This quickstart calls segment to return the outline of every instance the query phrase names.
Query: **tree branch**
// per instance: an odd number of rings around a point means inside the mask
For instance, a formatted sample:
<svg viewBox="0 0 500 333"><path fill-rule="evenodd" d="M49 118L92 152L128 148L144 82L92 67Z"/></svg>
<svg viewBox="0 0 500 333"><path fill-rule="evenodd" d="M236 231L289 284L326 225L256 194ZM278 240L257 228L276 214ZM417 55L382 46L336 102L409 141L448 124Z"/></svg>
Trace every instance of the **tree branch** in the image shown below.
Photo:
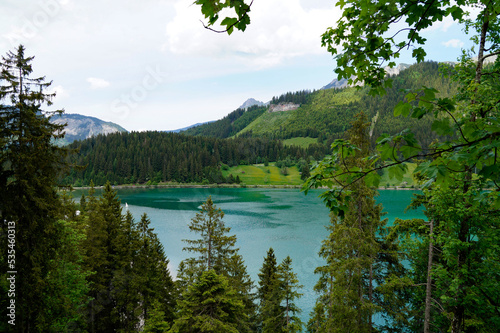
<svg viewBox="0 0 500 333"><path fill-rule="evenodd" d="M224 30L217 30L210 27L210 25L206 25L203 21L200 20L200 21L205 29L209 30L216 33L226 33L235 26L242 21L244 17L246 17L250 10L253 3L253 0L252 0L248 6L248 7L244 12L239 18L237 21L230 25Z"/></svg>

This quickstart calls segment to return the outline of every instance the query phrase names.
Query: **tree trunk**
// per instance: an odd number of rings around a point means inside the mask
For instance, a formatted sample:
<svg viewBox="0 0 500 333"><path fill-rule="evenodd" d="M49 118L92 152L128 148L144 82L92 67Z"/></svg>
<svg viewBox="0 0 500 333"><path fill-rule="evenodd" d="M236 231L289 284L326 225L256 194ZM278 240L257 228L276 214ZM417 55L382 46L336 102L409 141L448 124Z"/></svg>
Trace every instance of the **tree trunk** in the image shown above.
<svg viewBox="0 0 500 333"><path fill-rule="evenodd" d="M466 264L468 253L467 248L458 250L457 261L458 280L460 281L455 299L456 306L453 309L453 317L451 325L451 333L458 333L462 332L465 312L464 299L466 295L466 285L463 279L462 267ZM469 233L469 224L470 216L464 216L460 223L460 230L458 236L458 240L462 243L467 242L467 237ZM462 191L465 195L470 187L470 182L472 179L472 172L469 170L466 174ZM470 207L470 203L464 201L465 207Z"/></svg>
<svg viewBox="0 0 500 333"><path fill-rule="evenodd" d="M373 264L370 264L369 275L369 297L370 307L373 303ZM369 319L369 332L372 332L373 330L373 322L372 318L373 314L371 309L370 308Z"/></svg>
<svg viewBox="0 0 500 333"><path fill-rule="evenodd" d="M433 238L433 232L434 222L431 218L430 223L429 242L428 259L427 278L426 289L425 313L424 322L424 333L430 333L430 312L431 308L432 286L432 281L431 276L433 260L433 245L434 247Z"/></svg>

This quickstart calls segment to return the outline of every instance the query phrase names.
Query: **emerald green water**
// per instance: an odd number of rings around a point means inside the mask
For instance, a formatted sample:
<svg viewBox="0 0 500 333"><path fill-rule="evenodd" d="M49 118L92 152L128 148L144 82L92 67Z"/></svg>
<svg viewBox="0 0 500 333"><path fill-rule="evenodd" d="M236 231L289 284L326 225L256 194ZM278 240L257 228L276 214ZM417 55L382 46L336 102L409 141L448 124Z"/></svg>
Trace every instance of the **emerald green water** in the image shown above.
<svg viewBox="0 0 500 333"><path fill-rule="evenodd" d="M306 196L298 190L282 189L194 189L190 188L174 189L119 189L118 193L123 205L127 204L129 210L138 221L143 213L147 213L155 230L163 244L169 260L171 273L175 276L178 263L191 255L181 250L185 245L182 240L198 238L196 234L191 234L187 225L199 210L203 202L211 195L215 204L225 212L224 220L226 224L237 237L237 246L247 265L248 271L254 281L258 279L257 275L267 251L271 246L275 251L279 263L288 255L292 258L294 270L297 274L300 282L304 287L298 305L303 311L301 317L305 323L317 298L313 288L318 278L312 271L323 262L317 255L322 241L328 235L325 227L329 222L329 211L318 197L320 190L312 191ZM421 211L412 211L404 215L404 210L410 202L413 191L381 190L377 201L383 205L390 224L397 217L403 218L424 217ZM82 192L75 192L77 198Z"/></svg>

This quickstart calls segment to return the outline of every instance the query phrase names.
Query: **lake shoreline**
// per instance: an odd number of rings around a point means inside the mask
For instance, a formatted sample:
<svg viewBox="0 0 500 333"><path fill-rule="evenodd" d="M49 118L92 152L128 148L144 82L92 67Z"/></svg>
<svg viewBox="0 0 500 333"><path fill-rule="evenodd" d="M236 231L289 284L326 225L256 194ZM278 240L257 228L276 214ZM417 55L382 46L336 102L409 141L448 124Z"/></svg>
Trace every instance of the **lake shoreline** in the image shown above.
<svg viewBox="0 0 500 333"><path fill-rule="evenodd" d="M135 189L133 188L141 189L148 188L146 189L161 188L199 188L203 189L208 188L257 188L272 189L274 188L279 189L300 189L303 187L300 185L267 185L263 184L257 185L224 184L210 184L206 185L196 184L164 184L160 185L112 185L113 189ZM417 191L421 189L417 188L392 186L394 187L378 187L377 190L413 190ZM77 190L87 190L91 188L88 185L83 187L72 187L72 189ZM95 186L94 189L100 189L104 188L104 186ZM328 189L327 187L317 188L320 189Z"/></svg>

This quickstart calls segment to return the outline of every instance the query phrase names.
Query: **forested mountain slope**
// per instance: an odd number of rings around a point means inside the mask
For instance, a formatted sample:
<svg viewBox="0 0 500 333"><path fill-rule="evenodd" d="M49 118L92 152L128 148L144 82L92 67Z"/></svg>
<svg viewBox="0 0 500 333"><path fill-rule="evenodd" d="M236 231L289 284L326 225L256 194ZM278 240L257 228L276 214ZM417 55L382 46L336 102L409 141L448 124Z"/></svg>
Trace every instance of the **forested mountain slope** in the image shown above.
<svg viewBox="0 0 500 333"><path fill-rule="evenodd" d="M345 130L349 128L354 116L361 111L365 112L369 119L373 119L377 115L372 138L373 141L382 133L394 134L408 127L413 128L419 141L424 145L428 145L435 137L430 134L431 121L419 121L410 118L394 117L393 110L397 103L403 99L408 90L417 89L427 86L437 87L443 95L449 96L455 89L449 79L442 76L439 71L439 64L435 62L429 62L415 65L397 75L392 88L388 90L386 95L373 97L368 94L368 90L364 88L359 90L355 88L333 89L316 91L309 95L307 101L295 110L283 112L264 113L237 135L250 136L268 136L274 138L285 139L295 137L311 137L318 138L320 143L343 137Z"/></svg>
<svg viewBox="0 0 500 333"><path fill-rule="evenodd" d="M253 121L265 112L267 108L263 106L254 105L246 109L240 108L232 112L222 119L217 121L190 128L183 132L185 135L198 135L219 138L225 138L233 136L249 125Z"/></svg>
<svg viewBox="0 0 500 333"><path fill-rule="evenodd" d="M372 138L373 142L381 133L394 134L406 128L410 127L415 131L417 139L425 146L437 138L430 132L431 124L430 120L418 121L414 119L398 117L393 117L393 110L397 103L403 99L408 90L421 88L425 86L435 87L445 96L449 96L456 89L449 79L441 75L439 68L442 66L435 62L427 62L411 66L406 70L395 76L393 87L387 91L387 95L374 97L369 95L366 88L359 89L353 88L318 90L313 92L305 91L294 93L287 93L273 99L270 104L285 103L293 103L300 104L299 108L295 110L268 113L262 108L255 109L251 112L235 111L226 117L213 123L197 127L184 133L191 135L201 135L221 138L235 135L250 137L260 137L265 136L270 138L285 139L296 137L309 137L318 138L318 142L329 143L337 138L341 138L356 114L363 110L371 120L377 115ZM239 133L234 131L241 127Z"/></svg>

